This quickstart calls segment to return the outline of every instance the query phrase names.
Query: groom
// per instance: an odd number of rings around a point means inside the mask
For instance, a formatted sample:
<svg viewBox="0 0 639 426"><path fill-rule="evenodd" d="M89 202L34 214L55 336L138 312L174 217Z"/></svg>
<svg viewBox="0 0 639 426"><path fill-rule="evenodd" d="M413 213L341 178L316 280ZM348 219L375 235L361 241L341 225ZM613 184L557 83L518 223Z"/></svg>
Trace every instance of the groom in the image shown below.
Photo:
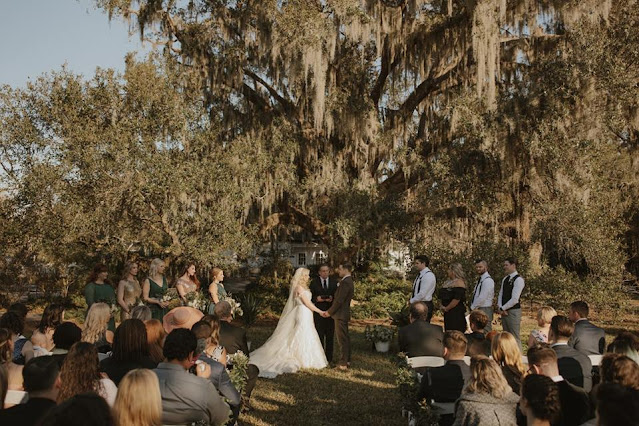
<svg viewBox="0 0 639 426"><path fill-rule="evenodd" d="M337 270L341 280L335 293L332 306L322 314L325 318L332 317L335 323L335 329L337 338L341 351L341 356L337 368L341 370L346 370L350 366L351 358L350 337L348 329L348 325L350 318L350 306L354 291L354 286L351 274L353 268L350 263L341 263Z"/></svg>

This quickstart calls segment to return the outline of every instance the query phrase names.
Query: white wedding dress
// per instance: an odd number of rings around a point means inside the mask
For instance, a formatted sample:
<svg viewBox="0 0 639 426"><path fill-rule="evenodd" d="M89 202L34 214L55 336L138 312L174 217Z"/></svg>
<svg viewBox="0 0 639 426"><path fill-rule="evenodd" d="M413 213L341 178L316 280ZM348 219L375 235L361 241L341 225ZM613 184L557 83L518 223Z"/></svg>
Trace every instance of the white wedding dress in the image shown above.
<svg viewBox="0 0 639 426"><path fill-rule="evenodd" d="M303 302L300 297L295 296L295 284L290 292L289 300L283 311L282 315L274 332L268 340L259 348L250 354L250 363L255 365L260 369L259 377L272 378L284 373L293 373L303 368L309 368L318 369L325 368L328 364L322 345L314 325L313 313ZM307 300L311 300L311 290L304 290L302 294Z"/></svg>

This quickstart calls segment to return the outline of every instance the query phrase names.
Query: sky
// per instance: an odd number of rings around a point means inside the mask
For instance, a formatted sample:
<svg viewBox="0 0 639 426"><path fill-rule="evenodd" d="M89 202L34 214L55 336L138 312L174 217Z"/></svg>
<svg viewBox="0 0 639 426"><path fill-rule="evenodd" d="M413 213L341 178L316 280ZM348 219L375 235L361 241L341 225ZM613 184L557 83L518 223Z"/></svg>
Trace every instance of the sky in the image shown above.
<svg viewBox="0 0 639 426"><path fill-rule="evenodd" d="M141 56L151 48L149 44L142 45L137 34L128 36L128 24L117 18L109 22L108 16L101 10L96 9L94 0L0 0L0 38L3 42L3 51L0 57L0 85L8 84L14 87L23 87L29 79L34 80L43 73L53 70L59 70L65 62L70 71L90 77L94 74L96 67L124 70L124 58L127 52L136 51Z"/></svg>

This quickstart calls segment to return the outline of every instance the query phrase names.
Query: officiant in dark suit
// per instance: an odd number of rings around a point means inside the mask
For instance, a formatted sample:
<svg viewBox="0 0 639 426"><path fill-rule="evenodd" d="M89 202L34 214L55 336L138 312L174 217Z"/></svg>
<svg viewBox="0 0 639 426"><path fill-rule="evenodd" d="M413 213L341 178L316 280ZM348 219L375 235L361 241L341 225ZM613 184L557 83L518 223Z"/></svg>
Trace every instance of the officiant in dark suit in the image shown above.
<svg viewBox="0 0 639 426"><path fill-rule="evenodd" d="M337 280L329 275L331 270L328 265L322 264L318 271L318 275L313 278L309 287L312 294L312 301L317 307L323 311L327 311L331 307L335 293L337 289ZM314 313L314 323L320 339L325 351L326 357L329 363L333 361L334 334L335 330L335 321L331 318L323 318L319 313Z"/></svg>

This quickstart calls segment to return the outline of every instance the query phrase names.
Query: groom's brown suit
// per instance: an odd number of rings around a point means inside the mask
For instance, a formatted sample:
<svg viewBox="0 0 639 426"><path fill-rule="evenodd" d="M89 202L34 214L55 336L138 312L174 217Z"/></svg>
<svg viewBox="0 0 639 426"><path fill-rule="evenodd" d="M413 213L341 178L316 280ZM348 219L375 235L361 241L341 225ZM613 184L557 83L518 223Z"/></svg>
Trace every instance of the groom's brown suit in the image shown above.
<svg viewBox="0 0 639 426"><path fill-rule="evenodd" d="M341 351L341 357L337 365L345 366L351 362L351 356L350 337L348 329L348 325L350 318L350 306L354 293L354 284L351 276L347 276L341 280L335 293L333 303L327 312L335 320L335 327L336 335Z"/></svg>

